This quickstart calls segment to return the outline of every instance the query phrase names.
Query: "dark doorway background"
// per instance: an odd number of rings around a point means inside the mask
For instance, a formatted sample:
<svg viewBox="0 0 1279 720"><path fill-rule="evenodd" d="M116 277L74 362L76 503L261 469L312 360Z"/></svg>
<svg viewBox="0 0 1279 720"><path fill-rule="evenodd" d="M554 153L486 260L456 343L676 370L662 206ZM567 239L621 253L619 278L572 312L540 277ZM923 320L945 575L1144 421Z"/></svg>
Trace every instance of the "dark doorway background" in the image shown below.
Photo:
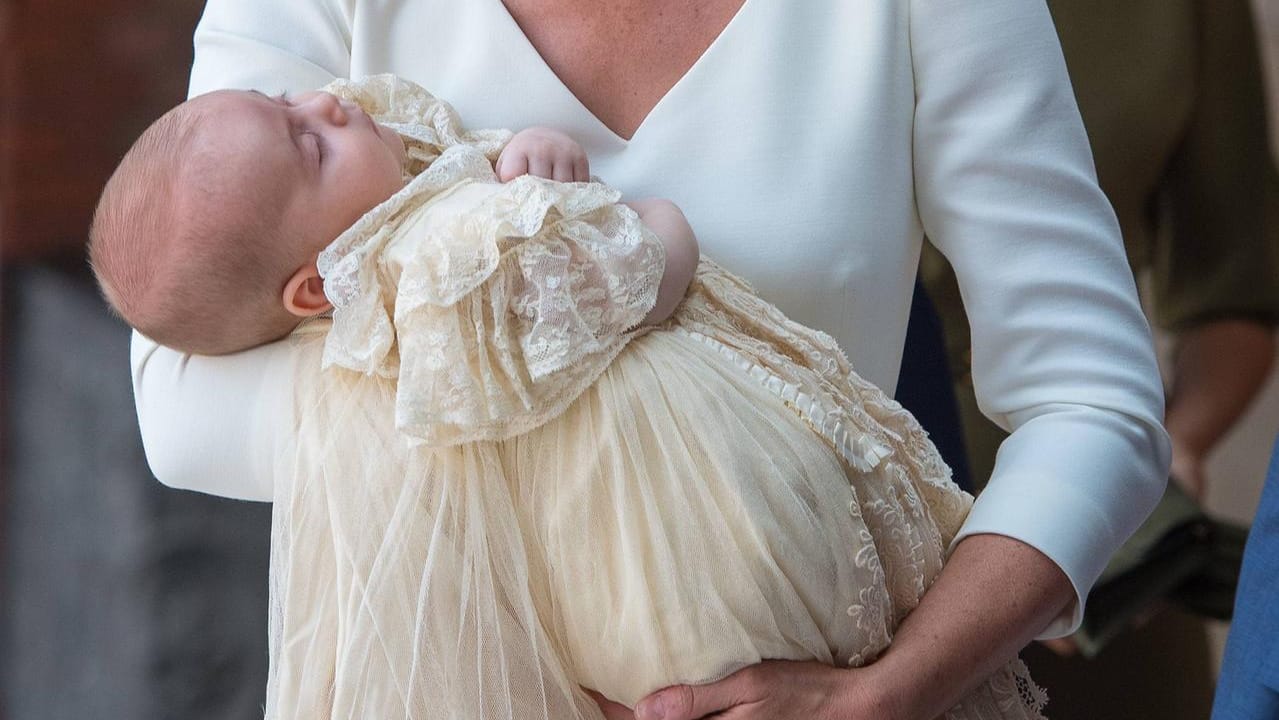
<svg viewBox="0 0 1279 720"><path fill-rule="evenodd" d="M0 720L182 718L260 718L266 677L266 613L269 507L168 490L153 479L143 457L132 401L127 327L107 313L86 266L83 246L97 196L115 164L146 125L184 98L191 57L191 35L204 3L200 0L0 0L0 403L0 469Z"/></svg>

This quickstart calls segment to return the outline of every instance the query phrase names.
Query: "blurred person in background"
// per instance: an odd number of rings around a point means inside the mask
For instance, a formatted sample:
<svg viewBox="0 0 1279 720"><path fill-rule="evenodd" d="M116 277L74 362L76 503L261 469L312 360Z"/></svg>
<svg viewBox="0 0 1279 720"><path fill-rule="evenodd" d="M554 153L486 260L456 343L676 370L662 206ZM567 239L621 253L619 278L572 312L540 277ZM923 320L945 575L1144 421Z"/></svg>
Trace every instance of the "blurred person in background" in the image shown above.
<svg viewBox="0 0 1279 720"><path fill-rule="evenodd" d="M1269 153L1261 68L1251 8L1246 0L1049 0L1092 147L1102 188L1116 208L1132 267L1145 280L1155 322L1176 340L1166 380L1169 389L1166 422L1173 444L1172 478L1193 498L1202 499L1205 490L1204 459L1252 402L1268 376L1274 352L1274 325L1279 315L1279 231L1272 221L1279 206L1275 172ZM1053 694L1048 713L1055 718L1203 718L1207 713L1213 687L1206 634L1198 620L1172 613L1105 649L1095 661L1028 650L1028 663ZM974 397L966 326L957 285L941 254L928 248L920 265L924 282L941 315L961 410L971 477L979 485L989 476L1004 433L981 415ZM1069 655L1070 643L1055 646Z"/></svg>
<svg viewBox="0 0 1279 720"><path fill-rule="evenodd" d="M1279 596L1279 439L1273 449L1264 489L1248 540L1234 613L1213 708L1213 720L1256 720L1279 717L1279 605L1274 599ZM1268 54L1269 84L1272 92L1279 87L1279 49L1276 44L1279 27L1279 13L1273 4L1256 5L1261 12L1263 29L1269 31ZM1277 130L1272 117L1271 136L1273 141Z"/></svg>
<svg viewBox="0 0 1279 720"><path fill-rule="evenodd" d="M1247 545L1233 618L1213 707L1212 720L1272 720L1279 717L1279 602L1275 602L1279 595L1279 440L1274 448L1262 497Z"/></svg>

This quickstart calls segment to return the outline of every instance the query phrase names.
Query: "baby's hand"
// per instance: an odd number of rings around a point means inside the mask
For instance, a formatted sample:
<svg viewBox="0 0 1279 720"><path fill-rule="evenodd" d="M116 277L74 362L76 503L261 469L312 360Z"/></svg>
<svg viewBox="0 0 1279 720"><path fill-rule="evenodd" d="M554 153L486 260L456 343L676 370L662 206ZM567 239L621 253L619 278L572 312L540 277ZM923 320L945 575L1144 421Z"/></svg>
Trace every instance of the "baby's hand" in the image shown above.
<svg viewBox="0 0 1279 720"><path fill-rule="evenodd" d="M524 130L515 135L500 154L495 167L499 180L507 182L521 175L527 174L563 182L586 182L590 180L588 160L585 151L577 142L563 133L546 128L535 127Z"/></svg>

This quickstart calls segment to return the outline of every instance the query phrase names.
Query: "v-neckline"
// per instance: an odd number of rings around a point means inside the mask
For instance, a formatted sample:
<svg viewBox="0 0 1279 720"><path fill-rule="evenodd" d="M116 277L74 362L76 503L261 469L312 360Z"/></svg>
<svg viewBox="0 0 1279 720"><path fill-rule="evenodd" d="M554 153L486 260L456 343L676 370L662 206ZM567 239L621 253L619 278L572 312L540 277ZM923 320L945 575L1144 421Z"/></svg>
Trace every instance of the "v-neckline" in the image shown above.
<svg viewBox="0 0 1279 720"><path fill-rule="evenodd" d="M622 136L606 123L575 94L551 67L515 19L502 0L487 0L493 4L526 53L530 55L542 72L549 76L553 84L576 105L578 109L614 143L624 147L634 142L655 115L680 88L688 84L697 72L729 37L735 25L740 24L748 6L759 0L744 0L711 42L670 87L666 89L658 99L648 110L629 138Z"/></svg>

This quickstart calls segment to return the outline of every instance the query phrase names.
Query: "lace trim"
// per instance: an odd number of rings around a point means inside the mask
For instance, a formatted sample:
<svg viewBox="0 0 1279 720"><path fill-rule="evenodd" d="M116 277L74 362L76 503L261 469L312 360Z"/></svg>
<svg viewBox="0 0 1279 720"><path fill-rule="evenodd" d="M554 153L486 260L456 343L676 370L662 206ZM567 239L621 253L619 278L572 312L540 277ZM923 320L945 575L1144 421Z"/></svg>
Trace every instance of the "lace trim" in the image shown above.
<svg viewBox="0 0 1279 720"><path fill-rule="evenodd" d="M1013 675L1015 690L1018 696L1027 708L1037 716L1042 718L1041 714L1049 699L1046 690L1040 686L1031 678L1029 670L1024 662L1019 658L1010 663L1010 668Z"/></svg>
<svg viewBox="0 0 1279 720"><path fill-rule="evenodd" d="M770 371L720 342L704 334L681 327L673 327L673 331L694 339L715 350L798 412L802 418L833 446L844 461L861 472L868 472L879 466L882 461L892 455L891 449L877 442L867 433L858 429L850 430L842 421L842 414L801 390L796 384L788 382Z"/></svg>
<svg viewBox="0 0 1279 720"><path fill-rule="evenodd" d="M433 162L450 146L467 145L480 150L492 164L514 134L506 129L466 129L456 111L449 103L434 96L419 85L391 74L377 74L357 80L337 79L322 89L341 98L355 102L371 115L376 116L379 123L399 133L406 143L406 178L417 175Z"/></svg>
<svg viewBox="0 0 1279 720"><path fill-rule="evenodd" d="M917 421L902 406L855 373L843 351L829 335L790 321L776 308L754 294L748 283L704 257L685 301L676 313L679 326L708 335L819 399L843 415L844 424L870 436L878 444L891 449L895 456L879 471L906 476L898 480L913 486L912 499L926 506L942 530L943 547L948 546L960 528L973 500L952 482L949 470Z"/></svg>
<svg viewBox="0 0 1279 720"><path fill-rule="evenodd" d="M1017 657L999 669L990 677L944 714L944 720L1046 720L1042 712L1048 701L1047 693L1034 683L1024 662Z"/></svg>
<svg viewBox="0 0 1279 720"><path fill-rule="evenodd" d="M401 213L415 209L426 199L432 199L458 187L466 179L487 179L497 182L487 159L475 149L464 146L455 146L445 151L437 161L389 198L365 214L321 252L317 259L317 268L323 280L325 294L335 307L340 310L352 304L371 282L366 276L367 257L381 246L368 243L369 239Z"/></svg>

